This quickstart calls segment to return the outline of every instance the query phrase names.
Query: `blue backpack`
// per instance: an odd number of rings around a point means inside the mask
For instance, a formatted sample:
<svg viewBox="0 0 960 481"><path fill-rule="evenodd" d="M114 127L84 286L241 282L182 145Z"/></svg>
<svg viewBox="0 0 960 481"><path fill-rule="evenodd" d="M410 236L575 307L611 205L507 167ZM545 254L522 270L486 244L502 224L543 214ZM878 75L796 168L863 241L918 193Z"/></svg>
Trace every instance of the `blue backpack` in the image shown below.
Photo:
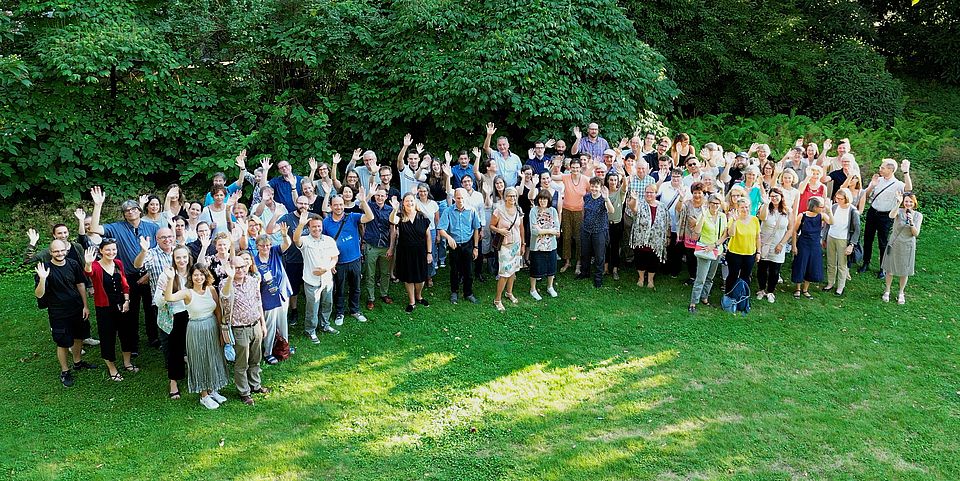
<svg viewBox="0 0 960 481"><path fill-rule="evenodd" d="M721 307L726 311L735 314L742 311L742 315L746 315L750 310L750 289L748 284L742 279L738 279L733 288L722 297L721 302Z"/></svg>

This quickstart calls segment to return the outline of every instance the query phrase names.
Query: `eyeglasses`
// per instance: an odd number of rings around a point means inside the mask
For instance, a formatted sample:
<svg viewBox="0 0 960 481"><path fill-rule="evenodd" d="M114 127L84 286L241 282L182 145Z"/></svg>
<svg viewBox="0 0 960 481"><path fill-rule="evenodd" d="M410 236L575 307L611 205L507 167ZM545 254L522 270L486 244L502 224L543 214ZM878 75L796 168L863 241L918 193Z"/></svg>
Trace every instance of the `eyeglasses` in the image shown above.
<svg viewBox="0 0 960 481"><path fill-rule="evenodd" d="M103 238L101 242L102 243L116 243L118 239L110 237L112 238Z"/></svg>

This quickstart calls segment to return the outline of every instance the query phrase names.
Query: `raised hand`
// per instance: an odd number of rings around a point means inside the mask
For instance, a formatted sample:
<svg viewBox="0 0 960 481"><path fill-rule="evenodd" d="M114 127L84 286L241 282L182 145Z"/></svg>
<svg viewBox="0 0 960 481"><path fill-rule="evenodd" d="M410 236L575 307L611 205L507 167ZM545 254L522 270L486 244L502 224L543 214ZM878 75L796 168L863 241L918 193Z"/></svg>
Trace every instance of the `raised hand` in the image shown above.
<svg viewBox="0 0 960 481"><path fill-rule="evenodd" d="M341 161L341 155L338 153L334 153L332 157L332 162L334 166L338 165Z"/></svg>
<svg viewBox="0 0 960 481"><path fill-rule="evenodd" d="M30 246L35 246L38 242L40 237L38 233L35 229L31 228L27 231Z"/></svg>
<svg viewBox="0 0 960 481"><path fill-rule="evenodd" d="M84 260L86 264L92 264L96 260L97 246L89 246L84 252Z"/></svg>
<svg viewBox="0 0 960 481"><path fill-rule="evenodd" d="M452 155L449 151L445 151L444 155L445 163L446 166L450 166L452 161Z"/></svg>
<svg viewBox="0 0 960 481"><path fill-rule="evenodd" d="M242 195L242 191L241 190L237 190L237 191L230 195L227 204L232 205L234 205L238 203ZM294 182L292 183L295 183L295 179Z"/></svg>
<svg viewBox="0 0 960 481"><path fill-rule="evenodd" d="M479 161L481 157L481 151L479 147L473 147L472 151L471 151L475 158Z"/></svg>
<svg viewBox="0 0 960 481"><path fill-rule="evenodd" d="M100 186L94 186L90 191L93 202L97 205L102 205L105 201L105 195L102 190Z"/></svg>
<svg viewBox="0 0 960 481"><path fill-rule="evenodd" d="M366 192L363 186L360 186L360 187L355 197L356 197L357 202L365 202L366 200Z"/></svg>
<svg viewBox="0 0 960 481"><path fill-rule="evenodd" d="M725 161L728 165L732 163L735 159L736 155L734 152L725 152L723 156Z"/></svg>
<svg viewBox="0 0 960 481"><path fill-rule="evenodd" d="M803 147L803 142L804 144L803 138L798 138L795 143L795 147Z"/></svg>
<svg viewBox="0 0 960 481"><path fill-rule="evenodd" d="M449 162L448 162L441 166L442 171L446 176L451 177L452 175L452 170L451 166Z"/></svg>
<svg viewBox="0 0 960 481"><path fill-rule="evenodd" d="M285 222L280 222L276 224L277 226L280 230L281 234L285 237L287 236L289 231L289 227L287 223Z"/></svg>
<svg viewBox="0 0 960 481"><path fill-rule="evenodd" d="M46 268L42 262L39 262L34 270L41 281L45 280L50 274L50 270Z"/></svg>
<svg viewBox="0 0 960 481"><path fill-rule="evenodd" d="M423 152L425 147L423 143L417 143L415 147L416 152L419 154Z"/></svg>
<svg viewBox="0 0 960 481"><path fill-rule="evenodd" d="M265 156L261 161L260 163L265 175L273 165L270 161L272 157L268 156Z"/></svg>
<svg viewBox="0 0 960 481"><path fill-rule="evenodd" d="M904 198L902 191L898 191L896 192L897 206L902 205Z"/></svg>
<svg viewBox="0 0 960 481"><path fill-rule="evenodd" d="M873 174L871 181L869 185L871 187L875 187L879 182L880 176L877 174Z"/></svg>
<svg viewBox="0 0 960 481"><path fill-rule="evenodd" d="M556 140L551 138L546 141L544 145L545 145L546 148L553 148L557 141Z"/></svg>
<svg viewBox="0 0 960 481"><path fill-rule="evenodd" d="M400 207L400 203L395 197L391 197L390 200L390 204L393 210L398 212Z"/></svg>
<svg viewBox="0 0 960 481"><path fill-rule="evenodd" d="M759 147L759 143L755 143L757 142L753 143L752 143L748 151L748 153L752 153L756 152Z"/></svg>
<svg viewBox="0 0 960 481"><path fill-rule="evenodd" d="M315 158L315 157L310 156L308 160L308 164L311 170L311 171L315 171L318 167L318 164Z"/></svg>
<svg viewBox="0 0 960 481"><path fill-rule="evenodd" d="M902 172L906 174L907 173L909 173L910 167L910 161L906 159L902 159L900 167Z"/></svg>
<svg viewBox="0 0 960 481"><path fill-rule="evenodd" d="M360 160L361 159L363 150L360 148L358 148L353 151L352 157L352 161L356 162Z"/></svg>
<svg viewBox="0 0 960 481"><path fill-rule="evenodd" d="M77 208L74 213L74 215L78 220L78 221L82 223L85 219L86 215L85 211L81 208Z"/></svg>
<svg viewBox="0 0 960 481"><path fill-rule="evenodd" d="M575 126L574 128L573 126L573 133L576 139L579 140L582 138L582 134L579 126Z"/></svg>
<svg viewBox="0 0 960 481"><path fill-rule="evenodd" d="M197 235L202 247L200 254L205 255L207 248L211 242L211 238L210 233L205 233Z"/></svg>
<svg viewBox="0 0 960 481"><path fill-rule="evenodd" d="M618 145L618 149L623 149L628 145L629 141L629 139L625 137L621 139Z"/></svg>
<svg viewBox="0 0 960 481"><path fill-rule="evenodd" d="M488 136L492 136L496 132L496 128L494 122L490 122L486 124L486 133Z"/></svg>
<svg viewBox="0 0 960 481"><path fill-rule="evenodd" d="M607 186L603 186L601 189L601 194L604 199L608 198L610 194L609 189Z"/></svg>
<svg viewBox="0 0 960 481"><path fill-rule="evenodd" d="M827 152L828 151L832 148L833 144L833 143L832 139L827 138L824 142L823 147L823 152Z"/></svg>
<svg viewBox="0 0 960 481"><path fill-rule="evenodd" d="M247 156L247 152L244 148L238 155L235 160L236 166L241 170L246 170L246 163L245 163Z"/></svg>
<svg viewBox="0 0 960 481"><path fill-rule="evenodd" d="M141 195L140 195L138 199L141 206L145 206L147 204L149 197L149 195L145 194Z"/></svg>
<svg viewBox="0 0 960 481"><path fill-rule="evenodd" d="M402 143L403 141L403 147L408 148L411 144L412 146L413 140L412 135L408 132L404 137Z"/></svg>
<svg viewBox="0 0 960 481"><path fill-rule="evenodd" d="M236 269L231 262L222 262L221 265L221 269L225 275L229 278L233 278L236 273Z"/></svg>
<svg viewBox="0 0 960 481"><path fill-rule="evenodd" d="M146 236L140 236L139 239L139 244L141 248L142 251L146 251L149 250L151 245L150 238Z"/></svg>

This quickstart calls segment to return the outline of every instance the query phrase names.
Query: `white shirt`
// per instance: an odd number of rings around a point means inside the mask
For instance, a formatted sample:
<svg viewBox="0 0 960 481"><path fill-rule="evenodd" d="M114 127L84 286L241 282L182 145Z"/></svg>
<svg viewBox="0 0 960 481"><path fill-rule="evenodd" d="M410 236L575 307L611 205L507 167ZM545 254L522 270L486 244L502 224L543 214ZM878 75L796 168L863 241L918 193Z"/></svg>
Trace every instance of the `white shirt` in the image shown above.
<svg viewBox="0 0 960 481"><path fill-rule="evenodd" d="M431 231L436 229L435 221L435 217L439 209L439 205L434 201L428 199L426 203L422 203L419 199L416 199L416 203L419 208L428 219L430 223L429 228Z"/></svg>
<svg viewBox="0 0 960 481"><path fill-rule="evenodd" d="M409 164L406 164L403 170L399 171L400 183L400 193L401 197L408 192L415 192L418 184L418 180L416 177L416 172L412 170Z"/></svg>
<svg viewBox="0 0 960 481"><path fill-rule="evenodd" d="M486 221L484 213L484 201L483 194L475 189L473 192L467 195L464 199L464 205L476 212L480 220L481 227L486 225Z"/></svg>
<svg viewBox="0 0 960 481"><path fill-rule="evenodd" d="M333 275L330 270L336 265L334 258L340 254L335 240L331 237L323 234L318 240L311 235L305 235L300 238L301 245L300 247L304 258L303 281L312 286L327 286L332 287L333 283ZM326 269L326 271L322 276L317 276L312 272L317 267Z"/></svg>
<svg viewBox="0 0 960 481"><path fill-rule="evenodd" d="M850 207L849 205L845 208L836 207L835 211L833 214L833 223L830 225L828 233L829 237L836 239L840 239L847 240L849 233Z"/></svg>
<svg viewBox="0 0 960 481"><path fill-rule="evenodd" d="M891 176L890 179L881 178L876 186L871 193L870 202L872 208L877 211L882 212L888 212L898 207L896 196L896 192L902 192L904 188L904 184L894 176Z"/></svg>

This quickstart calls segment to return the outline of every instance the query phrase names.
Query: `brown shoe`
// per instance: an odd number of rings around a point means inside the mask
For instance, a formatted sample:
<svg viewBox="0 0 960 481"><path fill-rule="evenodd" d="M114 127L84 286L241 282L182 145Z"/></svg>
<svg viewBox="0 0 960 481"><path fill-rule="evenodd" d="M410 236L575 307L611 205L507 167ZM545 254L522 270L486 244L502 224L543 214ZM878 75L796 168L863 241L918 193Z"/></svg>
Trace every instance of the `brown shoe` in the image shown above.
<svg viewBox="0 0 960 481"><path fill-rule="evenodd" d="M240 399L244 404L253 406L255 403L253 399L250 395L242 395L241 394Z"/></svg>
<svg viewBox="0 0 960 481"><path fill-rule="evenodd" d="M261 394L268 394L272 391L270 389L262 386L259 387L251 390L252 393Z"/></svg>
<svg viewBox="0 0 960 481"><path fill-rule="evenodd" d="M393 300L390 296L382 296L381 299L383 303L389 305L393 304L394 301Z"/></svg>
<svg viewBox="0 0 960 481"><path fill-rule="evenodd" d="M375 306L375 305L374 301L368 301L366 305L366 308L369 310L373 310Z"/></svg>

